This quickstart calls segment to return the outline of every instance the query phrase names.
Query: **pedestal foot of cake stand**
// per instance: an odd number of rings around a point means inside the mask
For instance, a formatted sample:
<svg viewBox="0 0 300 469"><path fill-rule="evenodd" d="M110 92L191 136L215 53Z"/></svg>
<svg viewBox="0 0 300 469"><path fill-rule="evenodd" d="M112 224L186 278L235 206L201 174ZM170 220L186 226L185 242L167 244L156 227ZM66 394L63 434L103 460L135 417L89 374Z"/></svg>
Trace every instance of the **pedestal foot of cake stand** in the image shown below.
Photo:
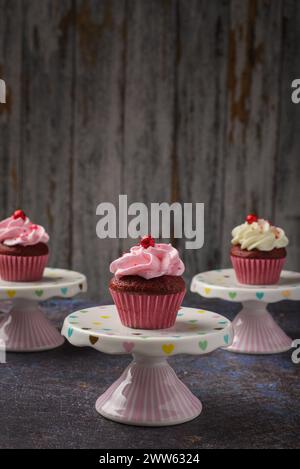
<svg viewBox="0 0 300 469"><path fill-rule="evenodd" d="M243 303L243 307L232 323L234 330L234 339L232 345L226 348L226 350L239 353L260 354L270 354L283 352L289 350L292 345L292 339L288 337L285 333L276 323L266 308L267 304L256 301L247 301Z"/></svg>
<svg viewBox="0 0 300 469"><path fill-rule="evenodd" d="M63 344L64 339L60 334L44 315L41 308L36 301L21 299L15 299L11 311L2 318L0 322L0 330L6 346L6 351L15 352L29 352L47 350L55 348Z"/></svg>
<svg viewBox="0 0 300 469"><path fill-rule="evenodd" d="M126 369L118 380L110 386L104 394L99 397L96 403L96 410L103 416L109 419L122 423L143 426L162 426L173 425L183 423L193 419L201 413L202 407L201 403L177 377L174 371L168 364L165 358L158 358L135 356L133 361Z"/></svg>

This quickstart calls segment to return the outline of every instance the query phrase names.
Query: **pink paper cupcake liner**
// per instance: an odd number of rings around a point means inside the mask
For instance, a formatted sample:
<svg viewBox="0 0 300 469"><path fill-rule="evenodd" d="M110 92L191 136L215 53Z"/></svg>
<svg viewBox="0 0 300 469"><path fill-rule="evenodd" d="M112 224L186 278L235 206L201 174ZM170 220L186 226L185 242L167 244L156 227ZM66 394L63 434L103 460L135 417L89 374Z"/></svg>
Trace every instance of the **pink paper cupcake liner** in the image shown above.
<svg viewBox="0 0 300 469"><path fill-rule="evenodd" d="M231 256L231 261L235 271L237 279L240 283L246 284L261 285L265 285L274 284L278 283L280 276L285 260L285 258L275 259L250 259L240 258L235 256Z"/></svg>
<svg viewBox="0 0 300 469"><path fill-rule="evenodd" d="M48 254L44 255L34 256L22 256L0 255L0 276L2 280L9 281L22 281L26 282L33 281L37 281L41 279L43 275L43 272L48 260Z"/></svg>
<svg viewBox="0 0 300 469"><path fill-rule="evenodd" d="M122 324L128 327L140 329L163 329L171 327L174 325L178 311L180 307L185 294L185 290L179 293L162 295L146 295L133 294L122 292L118 292L110 288L110 292L117 308Z"/></svg>

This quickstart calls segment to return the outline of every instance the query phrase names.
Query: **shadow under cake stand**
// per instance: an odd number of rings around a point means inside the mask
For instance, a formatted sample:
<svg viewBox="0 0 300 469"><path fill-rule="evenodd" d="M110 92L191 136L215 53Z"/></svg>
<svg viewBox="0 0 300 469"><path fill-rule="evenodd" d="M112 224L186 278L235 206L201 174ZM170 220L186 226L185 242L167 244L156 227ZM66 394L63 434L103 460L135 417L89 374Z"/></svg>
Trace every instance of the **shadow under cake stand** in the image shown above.
<svg viewBox="0 0 300 469"><path fill-rule="evenodd" d="M265 285L261 286L245 285L238 283L233 269L222 269L204 272L196 275L193 279L191 285L191 291L197 293L206 298L219 298L225 300L242 303L242 309L235 318L232 324L234 328L234 339L232 345L227 350L240 353L259 354L270 354L283 352L289 350L292 346L292 339L286 335L284 331L278 326L271 315L267 310L267 304L277 302L288 299L291 300L300 300L300 273L287 271L282 271L279 283L275 285Z"/></svg>
<svg viewBox="0 0 300 469"><path fill-rule="evenodd" d="M52 349L62 345L64 339L59 332L50 322L45 316L39 302L54 297L58 297L69 298L86 291L87 287L86 277L82 274L77 272L61 269L45 268L42 280L35 282L9 282L0 280L0 300L10 300L12 304L8 314L4 314L0 321L0 337L5 344L6 351L15 352L28 352Z"/></svg>
<svg viewBox="0 0 300 469"><path fill-rule="evenodd" d="M160 330L150 330L132 329L122 325L114 305L109 305L90 308L78 311L66 317L61 333L75 346L90 346L99 351L110 354L133 354L133 360L117 381L112 384L96 401L96 409L102 416L115 421L132 425L151 426L162 426L179 424L195 418L201 413L202 404L180 380L167 362L167 358L179 354L187 354L198 355L209 353L218 348L231 344L233 336L233 329L229 320L213 312L184 307L180 308L176 322L172 328Z"/></svg>

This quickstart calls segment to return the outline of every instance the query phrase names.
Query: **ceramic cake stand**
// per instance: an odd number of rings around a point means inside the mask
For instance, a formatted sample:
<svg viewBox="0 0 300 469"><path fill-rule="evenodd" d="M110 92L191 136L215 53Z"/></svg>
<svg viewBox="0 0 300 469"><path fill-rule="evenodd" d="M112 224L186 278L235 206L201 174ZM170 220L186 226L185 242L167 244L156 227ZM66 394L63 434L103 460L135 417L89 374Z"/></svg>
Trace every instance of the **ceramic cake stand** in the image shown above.
<svg viewBox="0 0 300 469"><path fill-rule="evenodd" d="M42 280L35 282L7 282L0 279L0 300L11 300L12 304L8 314L5 314L0 320L0 339L5 342L6 351L15 351L20 352L38 351L50 349L60 346L64 341L63 337L44 315L42 309L37 302L54 297L70 298L81 292L86 291L87 286L85 276L77 272L59 269L46 268Z"/></svg>
<svg viewBox="0 0 300 469"><path fill-rule="evenodd" d="M287 299L292 300L300 300L300 273L285 271L282 272L279 283L275 285L256 286L250 285L243 285L238 283L233 269L223 269L210 271L199 274L194 277L191 284L191 291L197 293L206 298L219 298L235 302L241 302L243 305L242 309L232 323L234 328L235 335L232 345L226 350L243 353L264 354L278 353L286 351L290 349L292 345L292 341L276 323L266 308L268 303L272 303Z"/></svg>
<svg viewBox="0 0 300 469"><path fill-rule="evenodd" d="M120 321L115 306L111 305L85 309L69 315L65 320L62 333L74 346L91 346L99 351L110 354L133 354L133 361L125 370L119 379L108 388L98 399L96 403L96 409L100 414L109 419L127 424L149 426L161 426L178 424L191 420L200 414L202 407L201 403L177 377L174 371L167 363L167 358L179 354L189 354L198 355L207 353L231 343L233 336L233 329L229 320L217 314L207 311L190 308L180 308L175 327L162 330L147 330L133 329L123 326Z"/></svg>

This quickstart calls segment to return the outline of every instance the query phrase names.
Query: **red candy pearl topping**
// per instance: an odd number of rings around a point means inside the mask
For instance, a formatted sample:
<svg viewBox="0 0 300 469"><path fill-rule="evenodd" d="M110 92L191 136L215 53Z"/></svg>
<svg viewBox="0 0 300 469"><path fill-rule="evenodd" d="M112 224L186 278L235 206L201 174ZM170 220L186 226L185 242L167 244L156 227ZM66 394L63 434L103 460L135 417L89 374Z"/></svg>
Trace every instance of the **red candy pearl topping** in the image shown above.
<svg viewBox="0 0 300 469"><path fill-rule="evenodd" d="M38 229L38 226L36 224L32 224L30 227L31 228L29 229L33 231Z"/></svg>
<svg viewBox="0 0 300 469"><path fill-rule="evenodd" d="M253 222L257 222L258 218L257 216L253 214L249 214L248 216L247 214L246 221L248 224L252 224Z"/></svg>
<svg viewBox="0 0 300 469"><path fill-rule="evenodd" d="M13 215L14 220L15 219L22 218L24 221L26 218L26 217L25 213L21 210L16 210Z"/></svg>
<svg viewBox="0 0 300 469"><path fill-rule="evenodd" d="M154 238L151 237L151 235L147 235L149 236L145 236L141 239L140 244L142 247L146 249L150 247L150 246L153 247L155 246L155 242Z"/></svg>

